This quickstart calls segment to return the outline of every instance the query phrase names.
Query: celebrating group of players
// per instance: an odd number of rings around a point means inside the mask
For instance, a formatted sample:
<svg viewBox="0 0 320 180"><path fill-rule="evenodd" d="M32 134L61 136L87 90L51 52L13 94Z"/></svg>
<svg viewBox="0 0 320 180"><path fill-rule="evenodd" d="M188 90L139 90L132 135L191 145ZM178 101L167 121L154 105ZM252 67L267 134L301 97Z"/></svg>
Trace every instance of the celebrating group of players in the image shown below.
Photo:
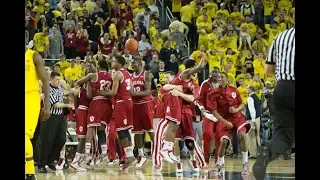
<svg viewBox="0 0 320 180"><path fill-rule="evenodd" d="M228 85L227 80L227 74L219 71L217 67L213 68L210 78L202 83L201 88L195 83L196 74L207 65L203 57L198 65L191 58L185 62L186 69L175 75L172 71L166 72L166 84L159 89L159 104L154 103L154 99L151 95L151 85L152 75L144 68L142 60L139 56L135 57L132 63L133 74L125 70L126 60L120 56L114 56L111 62L111 69L109 72L106 60L99 60L97 69L94 62L87 70L87 75L76 83L81 87L78 97L75 101L77 134L80 139L78 146L78 151L70 167L78 171L85 171L91 165L113 165L120 158L120 169L125 169L136 163L135 168L142 168L147 161L143 151L143 133L147 132L152 140L152 159L154 169L161 170L162 160L177 164L176 173L182 172L183 170L179 155L179 149L175 140L184 140L190 154L190 162L194 171L207 170L210 157L210 138L214 137L216 146L216 167L213 171L220 172L224 164L224 154L234 129L240 137L243 159L243 175L249 175L248 154L248 145L245 139L251 125L246 122L241 112L243 106L241 98L237 89ZM204 149L206 157L195 140L195 134L192 123L195 116L195 106L199 107L204 117L205 126L212 135L204 141ZM130 131L134 134L134 143L138 150L138 159L134 157ZM160 120L153 123L155 111L160 112ZM117 136L120 141L120 149L117 157L116 142ZM98 142L101 148L97 147Z"/></svg>

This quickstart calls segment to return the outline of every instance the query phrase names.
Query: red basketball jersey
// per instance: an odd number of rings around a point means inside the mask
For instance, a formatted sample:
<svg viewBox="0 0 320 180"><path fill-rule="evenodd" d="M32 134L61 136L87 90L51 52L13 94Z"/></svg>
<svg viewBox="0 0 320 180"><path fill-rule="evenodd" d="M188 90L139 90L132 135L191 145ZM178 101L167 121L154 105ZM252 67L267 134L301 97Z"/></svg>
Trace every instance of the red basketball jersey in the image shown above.
<svg viewBox="0 0 320 180"><path fill-rule="evenodd" d="M112 87L112 83L113 83L112 79L112 75L109 73L105 71L101 71L97 73L96 74L96 81L91 83L92 87L92 95L93 97L102 96L97 93L98 90L110 90Z"/></svg>
<svg viewBox="0 0 320 180"><path fill-rule="evenodd" d="M188 88L189 90L189 87L193 85L193 80L189 79L191 80L181 80L181 76L180 78L181 75L185 70L182 71L177 73L177 74L175 78L172 82L171 84L176 85L181 85L183 88L183 92L185 92Z"/></svg>
<svg viewBox="0 0 320 180"><path fill-rule="evenodd" d="M87 93L86 88L85 89L83 85L80 89L79 95L78 97L78 101L79 107L88 107L89 105L89 101L87 97Z"/></svg>
<svg viewBox="0 0 320 180"><path fill-rule="evenodd" d="M121 69L117 71L120 72L123 78L119 85L117 93L115 96L116 101L121 100L131 100L131 96L130 92L131 86L131 76L128 71L124 70L125 69Z"/></svg>
<svg viewBox="0 0 320 180"><path fill-rule="evenodd" d="M143 70L139 75L137 75L134 73L132 74L132 78L131 78L133 86L133 91L137 92L144 91L145 89L145 77L146 71ZM133 96L132 98L134 103L140 103L147 102L152 100L151 93L149 95L145 96Z"/></svg>

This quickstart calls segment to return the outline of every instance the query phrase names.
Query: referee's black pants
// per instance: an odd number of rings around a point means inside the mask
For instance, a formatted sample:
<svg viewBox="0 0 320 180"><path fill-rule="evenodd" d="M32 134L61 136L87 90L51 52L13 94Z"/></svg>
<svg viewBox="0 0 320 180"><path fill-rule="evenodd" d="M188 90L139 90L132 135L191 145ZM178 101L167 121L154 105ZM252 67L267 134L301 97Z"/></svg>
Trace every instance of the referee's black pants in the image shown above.
<svg viewBox="0 0 320 180"><path fill-rule="evenodd" d="M273 94L273 99L274 111L273 115L274 119L274 131L272 139L269 146L269 152L271 156L271 160L276 159L279 155L283 154L289 150L292 146L295 139L295 81L278 81Z"/></svg>
<svg viewBox="0 0 320 180"><path fill-rule="evenodd" d="M40 152L40 166L44 166L48 164L52 163L59 158L61 149L62 149L66 141L66 121L64 117L64 115L51 115L49 119L45 121L42 121L40 127L40 139L41 143Z"/></svg>

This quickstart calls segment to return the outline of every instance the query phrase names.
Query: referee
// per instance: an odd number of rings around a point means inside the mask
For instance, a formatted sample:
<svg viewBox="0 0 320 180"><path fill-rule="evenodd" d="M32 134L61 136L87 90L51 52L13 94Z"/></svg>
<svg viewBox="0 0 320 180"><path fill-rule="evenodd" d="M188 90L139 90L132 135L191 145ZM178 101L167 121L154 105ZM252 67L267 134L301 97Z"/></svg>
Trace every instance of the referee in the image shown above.
<svg viewBox="0 0 320 180"><path fill-rule="evenodd" d="M274 114L274 134L268 147L261 147L259 148L257 160L253 167L253 173L256 179L257 180L264 180L268 163L287 151L291 148L295 139L295 27L294 27L279 34L273 42L270 48L265 67L266 74L273 75L275 71L275 76L277 83L273 94Z"/></svg>
<svg viewBox="0 0 320 180"><path fill-rule="evenodd" d="M40 139L41 143L40 148L40 155L39 172L44 173L48 172L44 166L48 165L50 169L55 170L54 160L58 159L60 155L60 152L66 141L66 121L63 112L63 108L67 107L73 108L73 106L69 104L64 104L64 95L68 95L63 90L60 85L60 74L53 71L50 76L50 111L51 115L49 119L41 122L40 129Z"/></svg>

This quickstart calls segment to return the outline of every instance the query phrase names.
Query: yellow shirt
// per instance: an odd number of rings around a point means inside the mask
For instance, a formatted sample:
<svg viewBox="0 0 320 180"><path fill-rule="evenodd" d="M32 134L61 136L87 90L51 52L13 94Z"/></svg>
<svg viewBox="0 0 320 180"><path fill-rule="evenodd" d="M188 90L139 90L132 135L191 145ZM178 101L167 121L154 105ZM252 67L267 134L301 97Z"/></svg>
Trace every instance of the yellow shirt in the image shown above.
<svg viewBox="0 0 320 180"><path fill-rule="evenodd" d="M185 69L185 65L184 64L180 64L182 65L179 65L178 70L179 72Z"/></svg>
<svg viewBox="0 0 320 180"><path fill-rule="evenodd" d="M210 18L215 18L216 16L216 12L218 11L218 7L216 3L212 2L206 2L208 3L204 3L204 7L207 8L207 13Z"/></svg>
<svg viewBox="0 0 320 180"><path fill-rule="evenodd" d="M117 41L118 39L118 35L116 25L112 23L111 25L110 23L109 30L109 31L111 39L114 37Z"/></svg>
<svg viewBox="0 0 320 180"><path fill-rule="evenodd" d="M194 9L190 6L192 5L185 5L187 6L183 6L180 10L181 18L181 22L187 22L191 23L192 18L195 13Z"/></svg>
<svg viewBox="0 0 320 180"><path fill-rule="evenodd" d="M83 15L83 11L85 8L86 7L82 7L78 6L80 7L76 8L77 13L78 17L82 17Z"/></svg>
<svg viewBox="0 0 320 180"><path fill-rule="evenodd" d="M209 33L207 37L208 37L208 49L214 49L214 41L210 41L209 39L212 39L216 37L216 35L213 31L212 33Z"/></svg>
<svg viewBox="0 0 320 180"><path fill-rule="evenodd" d="M275 82L275 76L267 76L265 80L265 83L267 80L268 82L269 80L274 88Z"/></svg>
<svg viewBox="0 0 320 180"><path fill-rule="evenodd" d="M162 38L160 37L161 38L156 38L152 39L155 41L151 42L156 45L157 52L158 50L160 53L160 51L163 46L164 42Z"/></svg>
<svg viewBox="0 0 320 180"><path fill-rule="evenodd" d="M70 67L70 63L69 62L65 60L66 61L60 61L55 64L59 64L60 66L60 72L64 74L65 74L65 70L69 67Z"/></svg>
<svg viewBox="0 0 320 180"><path fill-rule="evenodd" d="M249 85L253 85L253 79L244 79L245 88L246 87Z"/></svg>
<svg viewBox="0 0 320 180"><path fill-rule="evenodd" d="M53 10L52 12L55 16L55 18L63 16L62 15L62 13L58 10Z"/></svg>
<svg viewBox="0 0 320 180"><path fill-rule="evenodd" d="M260 60L256 59L253 61L254 73L255 74L259 73L260 78L263 79L264 79L265 70L264 69L265 64L265 60Z"/></svg>
<svg viewBox="0 0 320 180"><path fill-rule="evenodd" d="M240 86L237 88L240 94L242 101L243 104L247 104L247 101L248 95L245 87Z"/></svg>
<svg viewBox="0 0 320 180"><path fill-rule="evenodd" d="M274 0L263 0L264 10L264 16L271 16L271 13L274 8L275 5Z"/></svg>
<svg viewBox="0 0 320 180"><path fill-rule="evenodd" d="M72 11L75 10L79 7L80 7L80 5L79 1L75 0L76 1L71 1L71 9Z"/></svg>
<svg viewBox="0 0 320 180"><path fill-rule="evenodd" d="M237 45L238 35L229 36L225 35L224 38L225 40L226 38L226 42L224 46L225 48L238 49Z"/></svg>
<svg viewBox="0 0 320 180"><path fill-rule="evenodd" d="M213 43L214 44L214 48L218 50L224 50L225 48L225 42L224 38L219 39L221 40L217 39L215 39Z"/></svg>
<svg viewBox="0 0 320 180"><path fill-rule="evenodd" d="M241 12L233 12L230 14L230 18L231 18L235 21L236 25L240 25L242 19L244 18Z"/></svg>
<svg viewBox="0 0 320 180"><path fill-rule="evenodd" d="M218 10L216 14L221 13L222 17L222 19L226 20L229 16L229 14L228 10L224 9L224 10L219 9L221 10Z"/></svg>
<svg viewBox="0 0 320 180"><path fill-rule="evenodd" d="M38 11L40 14L44 13L44 4L47 2L44 0L39 0L38 2L40 3L38 7Z"/></svg>
<svg viewBox="0 0 320 180"><path fill-rule="evenodd" d="M89 14L93 14L92 13L94 9L97 5L96 6L96 2L93 2L89 0L87 0L87 2L86 0L84 4Z"/></svg>
<svg viewBox="0 0 320 180"><path fill-rule="evenodd" d="M155 27L151 27L149 30L149 36L151 40L151 42L153 42L155 38L154 36L157 34L157 29Z"/></svg>
<svg viewBox="0 0 320 180"><path fill-rule="evenodd" d="M139 9L141 8L136 8L132 11L133 15L133 19L135 19L137 14L140 12L144 12L146 10L143 8Z"/></svg>
<svg viewBox="0 0 320 180"><path fill-rule="evenodd" d="M40 33L36 33L34 36L34 40L33 38L34 44L34 49L38 52L44 52L46 44L47 45L49 45L49 40L48 36L43 36L45 35L41 32L38 32Z"/></svg>
<svg viewBox="0 0 320 180"><path fill-rule="evenodd" d="M263 87L259 84L261 83L257 81L253 81L252 85L253 83L253 85L256 89L256 95L257 95L260 100L262 96L262 89Z"/></svg>
<svg viewBox="0 0 320 180"><path fill-rule="evenodd" d="M199 64L201 60L200 55L200 54L204 54L203 55L206 61L207 60L208 60L207 54L204 52L199 51L201 50L198 50L194 51L191 55L191 57L195 60L197 64Z"/></svg>
<svg viewBox="0 0 320 180"><path fill-rule="evenodd" d="M25 86L25 93L31 92L34 91L40 91L39 79L37 74L35 65L33 59L34 53L37 52L29 49L25 52L25 62L26 60L25 67L25 81L26 79Z"/></svg>
<svg viewBox="0 0 320 180"><path fill-rule="evenodd" d="M81 76L82 72L77 68L76 67L72 68L70 67L66 69L64 74L66 79L66 80L73 81L77 80L77 79L81 78Z"/></svg>
<svg viewBox="0 0 320 180"><path fill-rule="evenodd" d="M196 23L199 24L202 22L203 22L203 15L199 16L196 20ZM211 18L208 18L208 22L205 23L211 23L211 30L212 28L212 22Z"/></svg>
<svg viewBox="0 0 320 180"><path fill-rule="evenodd" d="M181 0L172 0L172 12L180 12L180 10L182 6Z"/></svg>
<svg viewBox="0 0 320 180"><path fill-rule="evenodd" d="M232 73L231 72L227 73L228 75L228 84L233 87L235 87L235 75Z"/></svg>
<svg viewBox="0 0 320 180"><path fill-rule="evenodd" d="M210 72L211 72L214 66L215 68L215 66L218 67L220 70L221 68L221 59L220 54L217 53L216 55L208 55L209 73Z"/></svg>
<svg viewBox="0 0 320 180"><path fill-rule="evenodd" d="M205 31L210 30L212 29L212 22L200 22L198 25L198 30L207 30ZM199 39L201 39L205 38L207 42L208 40L207 41L208 36L207 38L207 33L199 33Z"/></svg>

